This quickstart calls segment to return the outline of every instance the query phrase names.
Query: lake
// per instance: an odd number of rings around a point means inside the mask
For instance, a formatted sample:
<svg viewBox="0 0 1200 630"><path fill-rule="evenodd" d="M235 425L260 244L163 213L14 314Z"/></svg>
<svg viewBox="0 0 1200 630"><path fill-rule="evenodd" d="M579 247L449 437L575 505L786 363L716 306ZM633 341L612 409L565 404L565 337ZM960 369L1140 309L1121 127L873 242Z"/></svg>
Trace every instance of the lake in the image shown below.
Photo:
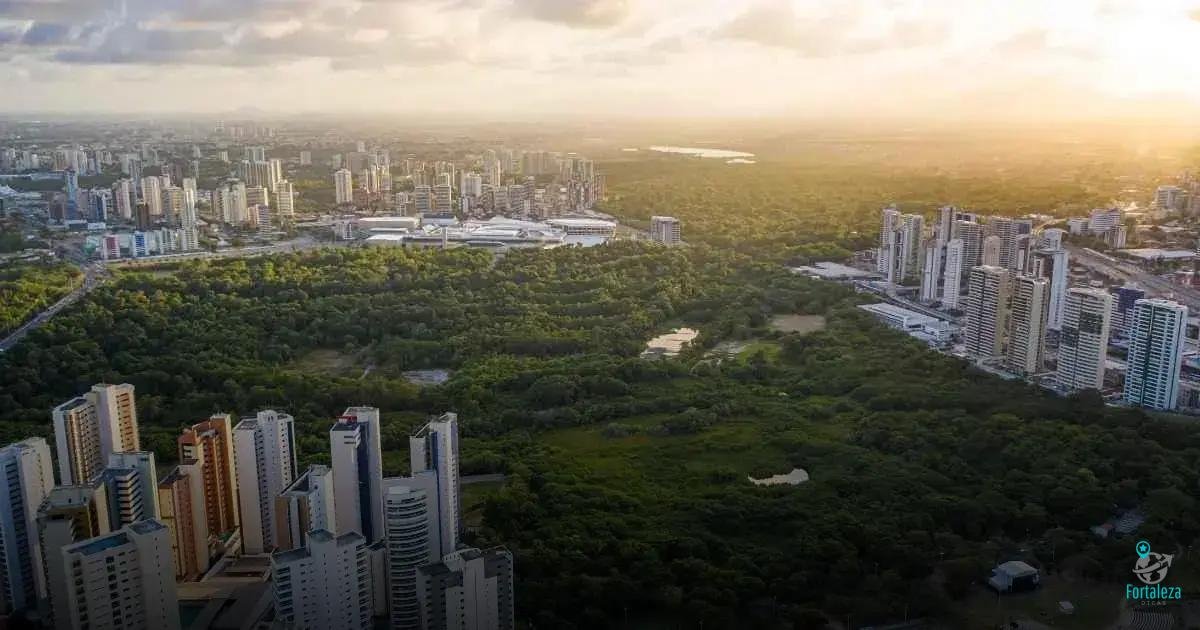
<svg viewBox="0 0 1200 630"><path fill-rule="evenodd" d="M809 475L804 469L794 468L789 474L780 474L762 479L757 479L748 476L747 479L756 485L760 486L787 485L797 485L809 481Z"/></svg>
<svg viewBox="0 0 1200 630"><path fill-rule="evenodd" d="M657 145L649 147L649 150L662 153L669 153L694 156L704 158L708 158L732 160L737 159L743 160L755 157L753 153L722 149L672 146ZM748 163L743 161L738 163Z"/></svg>

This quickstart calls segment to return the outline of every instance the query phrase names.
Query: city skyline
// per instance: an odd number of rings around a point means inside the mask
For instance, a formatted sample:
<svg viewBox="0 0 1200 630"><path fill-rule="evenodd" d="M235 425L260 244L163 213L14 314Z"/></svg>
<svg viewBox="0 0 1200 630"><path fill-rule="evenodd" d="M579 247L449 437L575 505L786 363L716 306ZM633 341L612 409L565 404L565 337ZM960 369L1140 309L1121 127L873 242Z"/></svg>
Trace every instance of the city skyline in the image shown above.
<svg viewBox="0 0 1200 630"><path fill-rule="evenodd" d="M501 116L534 119L547 114L629 117L852 117L970 119L1180 117L1200 99L1191 63L1200 30L1196 6L1177 0L1149 4L1118 0L1059 3L920 3L907 0L881 5L863 0L841 3L788 0L653 2L646 0L513 0L366 2L356 0L170 2L17 1L0 5L0 53L7 58L0 79L21 86L22 98L1 106L8 112L71 112L85 98L90 112L227 112L242 109L288 113L349 112ZM884 95L903 87L904 98L860 98L863 83ZM376 98L357 97L366 80Z"/></svg>

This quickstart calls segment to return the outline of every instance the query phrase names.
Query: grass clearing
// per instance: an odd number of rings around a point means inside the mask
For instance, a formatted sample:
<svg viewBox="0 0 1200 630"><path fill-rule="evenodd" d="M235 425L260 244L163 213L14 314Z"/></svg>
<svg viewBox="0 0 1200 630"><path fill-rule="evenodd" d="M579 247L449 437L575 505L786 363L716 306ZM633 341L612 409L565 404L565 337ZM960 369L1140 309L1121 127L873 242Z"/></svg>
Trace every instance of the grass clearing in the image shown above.
<svg viewBox="0 0 1200 630"><path fill-rule="evenodd" d="M333 349L317 349L306 354L293 362L291 367L300 371L313 372L334 376L358 378L362 373L363 369L356 357Z"/></svg>
<svg viewBox="0 0 1200 630"><path fill-rule="evenodd" d="M1064 630L1095 630L1109 627L1119 616L1124 595L1122 586L1067 578L1058 575L1042 576L1042 587L1032 592L997 596L994 592L982 586L977 588L955 608L963 628L970 630L999 627L1012 621L1031 621L1052 628ZM1059 601L1070 601L1075 607L1074 615L1059 613Z"/></svg>
<svg viewBox="0 0 1200 630"><path fill-rule="evenodd" d="M771 319L770 326L772 330L788 333L797 333L806 334L819 331L824 329L826 325L826 318L820 315L803 315L796 314L792 315L778 315Z"/></svg>

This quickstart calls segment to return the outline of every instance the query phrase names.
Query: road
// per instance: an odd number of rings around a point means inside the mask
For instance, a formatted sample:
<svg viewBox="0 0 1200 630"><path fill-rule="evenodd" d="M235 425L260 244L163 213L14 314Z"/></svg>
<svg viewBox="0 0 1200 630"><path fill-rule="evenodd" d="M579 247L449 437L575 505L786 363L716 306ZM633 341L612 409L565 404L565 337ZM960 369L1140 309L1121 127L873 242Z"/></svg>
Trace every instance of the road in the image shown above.
<svg viewBox="0 0 1200 630"><path fill-rule="evenodd" d="M84 280L80 285L54 304L44 310L0 341L0 352L6 352L17 344L26 336L105 281L109 276L105 261L90 262L83 266ZM305 237L291 241L262 247L233 248L214 252L200 252L115 261L107 264L154 264L178 260L187 260L252 256L301 251L343 244L338 242L333 243L321 242Z"/></svg>
<svg viewBox="0 0 1200 630"><path fill-rule="evenodd" d="M42 325L83 296L104 282L107 278L107 273L102 263L94 263L83 267L84 278L81 284L57 302L41 312L0 341L0 352L6 352L14 346L29 333Z"/></svg>
<svg viewBox="0 0 1200 630"><path fill-rule="evenodd" d="M1177 301L1187 306L1192 313L1200 313L1200 291L1193 288L1177 284L1161 277L1145 272L1133 264L1117 260L1089 249L1067 246L1072 263L1079 264L1119 282L1127 282L1136 285L1146 291L1149 296L1167 298Z"/></svg>

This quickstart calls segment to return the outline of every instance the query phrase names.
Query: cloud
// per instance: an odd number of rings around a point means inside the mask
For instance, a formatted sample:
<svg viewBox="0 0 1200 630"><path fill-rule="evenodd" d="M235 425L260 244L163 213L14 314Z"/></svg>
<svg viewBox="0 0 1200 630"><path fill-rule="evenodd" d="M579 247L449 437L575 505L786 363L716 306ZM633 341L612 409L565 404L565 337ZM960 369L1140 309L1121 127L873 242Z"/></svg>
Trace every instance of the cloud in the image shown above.
<svg viewBox="0 0 1200 630"><path fill-rule="evenodd" d="M618 25L630 15L631 8L629 0L514 0L514 11L518 16L575 27L592 28L604 28Z"/></svg>
<svg viewBox="0 0 1200 630"><path fill-rule="evenodd" d="M1072 57L1079 59L1091 59L1096 57L1096 52L1083 46L1058 43L1054 40L1054 36L1048 29L1040 28L1034 28L1017 33L1008 38L997 43L993 48L994 52L1013 57L1026 57L1043 58L1050 56Z"/></svg>
<svg viewBox="0 0 1200 630"><path fill-rule="evenodd" d="M36 22L28 28L20 39L20 43L26 46L47 46L63 44L72 39L72 29L69 25L47 22Z"/></svg>
<svg viewBox="0 0 1200 630"><path fill-rule="evenodd" d="M861 1L845 0L826 6L824 11L807 14L798 13L788 0L766 0L754 4L714 32L717 37L794 51L804 57L826 57L872 53L890 49L918 47L933 44L946 37L949 29L944 23L936 21L894 18L890 20L885 29L872 31L867 24L870 13Z"/></svg>

